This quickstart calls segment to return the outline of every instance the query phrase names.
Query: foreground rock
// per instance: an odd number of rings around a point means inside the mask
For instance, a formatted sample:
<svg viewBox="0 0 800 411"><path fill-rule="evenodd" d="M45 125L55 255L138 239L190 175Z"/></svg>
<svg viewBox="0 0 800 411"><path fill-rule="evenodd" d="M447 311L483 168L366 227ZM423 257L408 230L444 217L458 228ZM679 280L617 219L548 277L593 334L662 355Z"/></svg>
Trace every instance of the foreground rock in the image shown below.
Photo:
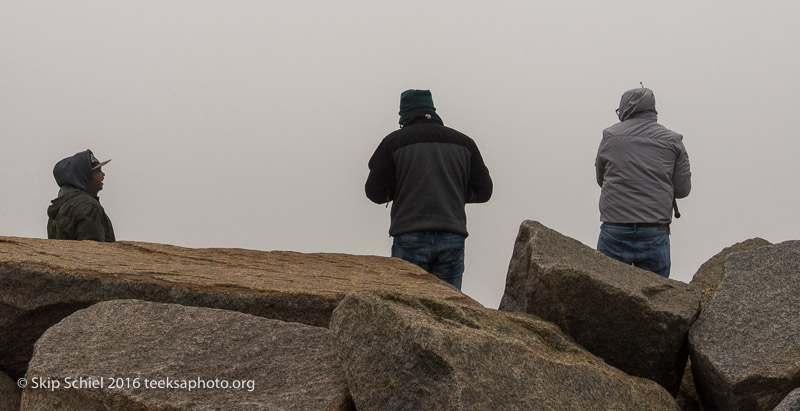
<svg viewBox="0 0 800 411"><path fill-rule="evenodd" d="M700 295L686 285L616 261L535 221L525 221L521 225L508 271L505 293L500 304L500 310L531 313L556 324L581 345L610 364L632 375L647 378L657 382L673 393L677 392L688 356L686 340L688 329L698 315Z"/></svg>
<svg viewBox="0 0 800 411"><path fill-rule="evenodd" d="M704 408L731 410L768 410L778 405L785 396L800 385L800 286L800 240L786 242L730 255L725 262L725 276L709 306L690 331L690 342L692 353L692 368L698 392Z"/></svg>
<svg viewBox="0 0 800 411"><path fill-rule="evenodd" d="M21 391L18 387L17 383L0 371L0 411L16 411L20 409L20 403Z"/></svg>
<svg viewBox="0 0 800 411"><path fill-rule="evenodd" d="M353 409L328 329L267 319L230 311L128 300L118 300L100 303L71 315L47 331L38 342L26 376L30 383L23 393L22 410L57 409L93 410L106 409L283 409L328 410ZM49 387L37 388L37 381L49 382ZM81 377L88 388L79 388Z"/></svg>
<svg viewBox="0 0 800 411"><path fill-rule="evenodd" d="M73 312L100 301L129 298L159 302L227 309L265 317L326 327L336 305L348 292L385 287L392 287L446 299L477 303L414 265L398 259L338 254L305 254L290 252L266 252L236 249L190 249L166 245L126 242L109 244L89 241L62 241L0 237L0 369L13 378L22 377L34 343L46 329Z"/></svg>
<svg viewBox="0 0 800 411"><path fill-rule="evenodd" d="M701 293L701 315L710 303L724 276L724 261L731 254L771 245L769 241L759 238L753 238L733 245L724 249L702 265L694 275L689 285ZM700 410L699 398L697 394L691 369L691 361L687 361L681 386L676 399L683 410Z"/></svg>
<svg viewBox="0 0 800 411"><path fill-rule="evenodd" d="M800 387L791 392L773 411L796 411L800 410Z"/></svg>
<svg viewBox="0 0 800 411"><path fill-rule="evenodd" d="M347 296L335 310L331 324L350 390L358 410L466 410L596 409L677 410L677 405L667 391L654 382L630 376L608 365L579 346L552 324L531 316L507 313L390 291L355 293Z"/></svg>

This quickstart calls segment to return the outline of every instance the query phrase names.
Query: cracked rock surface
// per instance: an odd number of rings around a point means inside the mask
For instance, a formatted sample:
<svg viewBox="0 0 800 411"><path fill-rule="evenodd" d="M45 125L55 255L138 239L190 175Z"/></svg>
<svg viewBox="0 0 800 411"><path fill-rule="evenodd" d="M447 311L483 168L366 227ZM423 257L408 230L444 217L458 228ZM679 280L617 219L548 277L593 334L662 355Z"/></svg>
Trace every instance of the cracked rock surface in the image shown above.
<svg viewBox="0 0 800 411"><path fill-rule="evenodd" d="M554 323L588 350L612 365L632 375L650 379L659 383L673 394L677 392L688 356L687 336L689 328L698 315L701 295L683 282L663 278L655 274L612 259L578 241L563 235L535 221L527 220L521 225L508 271L505 293L500 305L500 310L530 313Z"/></svg>

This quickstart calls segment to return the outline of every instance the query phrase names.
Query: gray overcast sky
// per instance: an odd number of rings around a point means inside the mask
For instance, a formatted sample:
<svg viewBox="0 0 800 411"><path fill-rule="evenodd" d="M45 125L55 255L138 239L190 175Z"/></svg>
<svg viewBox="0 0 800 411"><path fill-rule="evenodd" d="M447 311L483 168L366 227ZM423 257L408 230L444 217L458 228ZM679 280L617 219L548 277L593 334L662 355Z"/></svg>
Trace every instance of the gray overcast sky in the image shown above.
<svg viewBox="0 0 800 411"><path fill-rule="evenodd" d="M51 169L59 159L91 147L99 159L111 158L101 199L120 239L192 246L389 255L389 209L368 202L363 191L369 157L384 136L396 128L400 92L409 88L428 88L445 123L475 138L495 182L495 195L488 204L468 206L469 232L463 291L490 307L498 306L519 223L530 218L594 247L599 228L594 160L602 129L614 123L620 94L642 82L655 92L660 123L682 134L693 166L693 192L680 206L683 216L672 225L672 278L687 282L702 263L726 246L758 235L773 242L800 238L800 204L797 119L800 84L800 5L791 1L494 1L299 1L56 1L0 0L0 174L0 235L46 237L46 207L57 192Z"/></svg>

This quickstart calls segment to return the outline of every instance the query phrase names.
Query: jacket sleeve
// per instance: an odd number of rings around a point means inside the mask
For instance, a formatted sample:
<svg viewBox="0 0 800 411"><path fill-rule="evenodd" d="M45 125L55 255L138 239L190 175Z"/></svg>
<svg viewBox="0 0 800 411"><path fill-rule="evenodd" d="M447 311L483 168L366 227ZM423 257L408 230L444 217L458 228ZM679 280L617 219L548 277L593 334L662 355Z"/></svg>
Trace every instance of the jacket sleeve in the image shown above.
<svg viewBox="0 0 800 411"><path fill-rule="evenodd" d="M604 180L605 166L603 161L600 157L599 155L598 155L595 162L596 174L596 180L599 186L602 187L604 182Z"/></svg>
<svg viewBox="0 0 800 411"><path fill-rule="evenodd" d="M688 196L691 190L691 177L690 164L688 154L681 140L678 144L678 156L676 160L673 172L672 180L675 198L684 198Z"/></svg>
<svg viewBox="0 0 800 411"><path fill-rule="evenodd" d="M601 156L601 152L603 148L603 141L602 139L599 147L595 162L596 174L596 180L599 186L602 187L604 182L605 167L605 163Z"/></svg>
<svg viewBox="0 0 800 411"><path fill-rule="evenodd" d="M488 170L486 166L479 150L473 141L471 149L472 149L469 179L468 184L467 203L485 203L491 198L493 190L493 183Z"/></svg>
<svg viewBox="0 0 800 411"><path fill-rule="evenodd" d="M378 204L382 204L387 203L393 200L395 185L395 166L392 156L387 147L386 140L383 140L370 159L368 164L370 171L365 186L365 192L367 197L372 201Z"/></svg>

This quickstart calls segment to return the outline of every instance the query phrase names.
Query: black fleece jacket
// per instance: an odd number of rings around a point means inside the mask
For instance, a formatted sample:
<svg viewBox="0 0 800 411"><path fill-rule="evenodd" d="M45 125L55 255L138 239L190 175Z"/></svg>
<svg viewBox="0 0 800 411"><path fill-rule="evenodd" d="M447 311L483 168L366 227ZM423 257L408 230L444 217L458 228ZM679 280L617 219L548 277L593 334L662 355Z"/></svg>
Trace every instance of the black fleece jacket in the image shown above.
<svg viewBox="0 0 800 411"><path fill-rule="evenodd" d="M370 172L365 187L367 198L378 204L392 202L390 234L392 236L419 231L444 231L467 236L465 203L486 203L491 197L493 185L489 172L474 141L462 133L444 126L442 120L434 113L428 113L430 118L423 114L413 119L402 128L389 134L382 141L369 161Z"/></svg>

